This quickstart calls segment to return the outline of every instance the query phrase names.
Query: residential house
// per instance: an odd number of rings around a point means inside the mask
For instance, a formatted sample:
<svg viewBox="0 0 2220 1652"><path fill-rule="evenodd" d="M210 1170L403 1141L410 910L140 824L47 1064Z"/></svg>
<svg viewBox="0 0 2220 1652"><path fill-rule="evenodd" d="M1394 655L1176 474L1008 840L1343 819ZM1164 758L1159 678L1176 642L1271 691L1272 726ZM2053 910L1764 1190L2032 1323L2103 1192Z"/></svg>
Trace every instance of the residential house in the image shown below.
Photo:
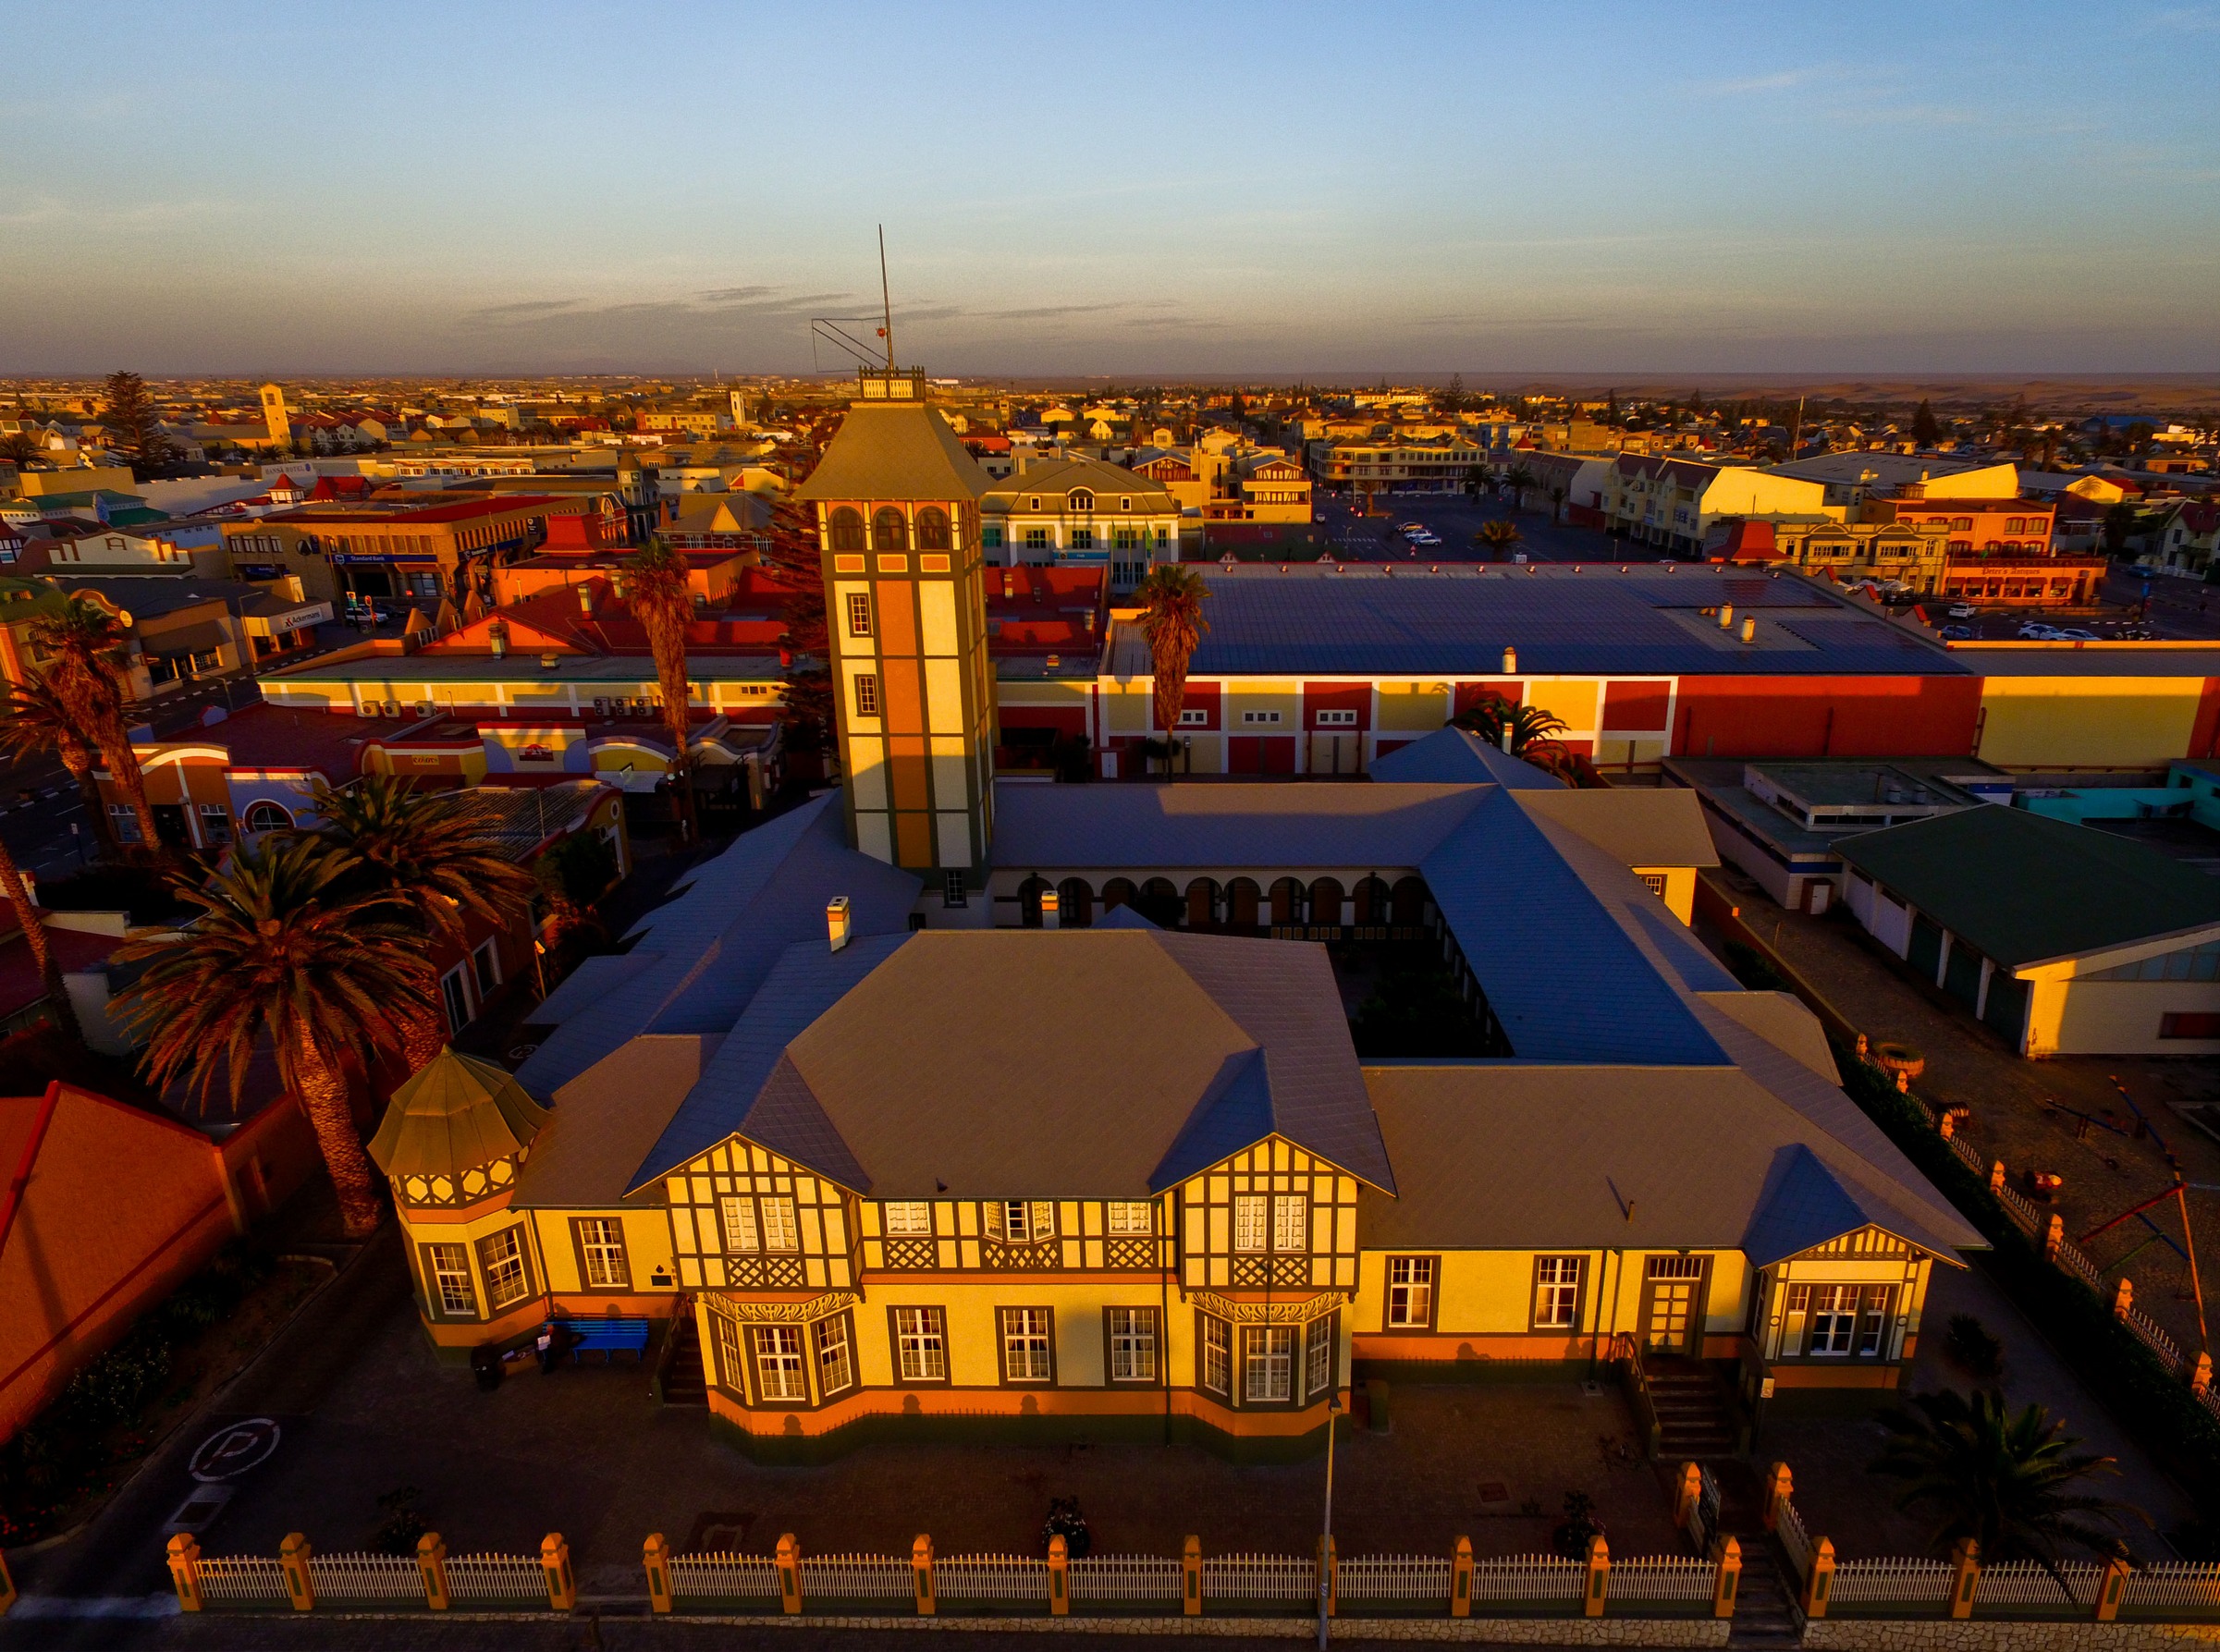
<svg viewBox="0 0 2220 1652"><path fill-rule="evenodd" d="M1656 457L1623 452L1613 459L1603 508L1610 531L1688 557L1700 557L1714 526L1723 518L1785 515L1806 517L1825 515L1823 483L1786 477L1752 468L1674 457Z"/></svg>
<svg viewBox="0 0 2220 1652"><path fill-rule="evenodd" d="M1132 590L1154 563L1178 560L1181 508L1176 496L1146 476L1102 460L1067 456L1042 458L999 483L981 476L986 485L978 497L981 551L987 561L1006 566L1044 565L1063 568L1106 568L1113 591Z"/></svg>

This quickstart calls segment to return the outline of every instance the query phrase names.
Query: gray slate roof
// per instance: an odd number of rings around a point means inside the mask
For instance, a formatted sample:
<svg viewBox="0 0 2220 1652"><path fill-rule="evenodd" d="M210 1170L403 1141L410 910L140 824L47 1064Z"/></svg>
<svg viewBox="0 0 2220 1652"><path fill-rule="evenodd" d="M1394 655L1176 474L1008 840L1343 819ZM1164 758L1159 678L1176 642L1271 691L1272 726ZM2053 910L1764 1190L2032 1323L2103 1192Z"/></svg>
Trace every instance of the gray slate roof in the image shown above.
<svg viewBox="0 0 2220 1652"><path fill-rule="evenodd" d="M803 501L960 501L978 499L994 483L963 447L939 410L919 403L856 404L851 407L816 468L794 495Z"/></svg>
<svg viewBox="0 0 2220 1652"><path fill-rule="evenodd" d="M1565 782L1465 729L1446 727L1375 760L1368 772L1376 783L1437 782L1497 783L1514 789L1566 790Z"/></svg>

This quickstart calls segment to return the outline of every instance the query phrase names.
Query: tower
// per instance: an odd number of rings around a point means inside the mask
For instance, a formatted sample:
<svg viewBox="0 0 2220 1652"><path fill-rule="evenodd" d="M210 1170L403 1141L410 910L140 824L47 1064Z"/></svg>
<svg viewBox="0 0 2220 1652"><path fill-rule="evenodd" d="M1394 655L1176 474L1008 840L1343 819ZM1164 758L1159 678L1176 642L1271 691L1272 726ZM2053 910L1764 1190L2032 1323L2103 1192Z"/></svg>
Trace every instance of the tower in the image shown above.
<svg viewBox="0 0 2220 1652"><path fill-rule="evenodd" d="M993 686L987 658L977 501L991 482L926 398L922 371L863 369L858 398L798 498L815 506L826 592L831 676L852 840L860 850L923 875L957 904L981 885L992 835Z"/></svg>
<svg viewBox="0 0 2220 1652"><path fill-rule="evenodd" d="M282 387L274 383L262 385L260 389L261 400L270 443L274 446L285 446L290 443L289 415Z"/></svg>

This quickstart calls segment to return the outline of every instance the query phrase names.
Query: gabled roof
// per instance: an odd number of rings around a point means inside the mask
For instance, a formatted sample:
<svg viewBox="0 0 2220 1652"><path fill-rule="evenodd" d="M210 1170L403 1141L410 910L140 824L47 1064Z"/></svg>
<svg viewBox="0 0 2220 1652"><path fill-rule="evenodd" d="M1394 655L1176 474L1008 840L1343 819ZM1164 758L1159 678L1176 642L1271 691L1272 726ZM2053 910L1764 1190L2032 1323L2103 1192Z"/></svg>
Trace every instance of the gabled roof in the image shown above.
<svg viewBox="0 0 2220 1652"><path fill-rule="evenodd" d="M994 859L1001 867L1282 866L1286 867L1415 866L1472 810L1481 789L1469 785L1356 785L1299 781L1153 786L1070 786L997 782Z"/></svg>
<svg viewBox="0 0 2220 1652"><path fill-rule="evenodd" d="M801 501L959 501L978 499L993 483L937 409L916 403L852 405L816 470L793 496Z"/></svg>
<svg viewBox="0 0 2220 1652"><path fill-rule="evenodd" d="M1468 731L1453 727L1446 727L1375 760L1368 772L1375 782L1493 782L1515 789L1567 789L1562 780Z"/></svg>
<svg viewBox="0 0 2220 1652"><path fill-rule="evenodd" d="M1528 813L1566 826L1627 867L1717 866L1720 861L1704 819L1701 801L1693 789L1677 787L1644 788L1602 788L1521 791L1517 801Z"/></svg>

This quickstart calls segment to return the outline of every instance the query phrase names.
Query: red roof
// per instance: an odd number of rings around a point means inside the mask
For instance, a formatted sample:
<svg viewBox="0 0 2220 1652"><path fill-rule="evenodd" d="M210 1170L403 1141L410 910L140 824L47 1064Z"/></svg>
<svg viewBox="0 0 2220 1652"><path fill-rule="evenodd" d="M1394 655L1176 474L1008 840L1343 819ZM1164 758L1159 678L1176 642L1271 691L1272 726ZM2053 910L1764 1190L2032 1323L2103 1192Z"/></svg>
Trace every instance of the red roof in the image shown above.
<svg viewBox="0 0 2220 1652"><path fill-rule="evenodd" d="M19 930L0 940L0 1018L10 1016L45 997L45 989L27 939ZM122 944L121 937L46 926L48 945L59 968L66 973L86 969L104 960Z"/></svg>
<svg viewBox="0 0 2220 1652"><path fill-rule="evenodd" d="M225 749L231 769L318 772L337 785L355 777L362 752L369 740L363 720L350 715L258 703L238 711L224 721L166 743L216 745Z"/></svg>

